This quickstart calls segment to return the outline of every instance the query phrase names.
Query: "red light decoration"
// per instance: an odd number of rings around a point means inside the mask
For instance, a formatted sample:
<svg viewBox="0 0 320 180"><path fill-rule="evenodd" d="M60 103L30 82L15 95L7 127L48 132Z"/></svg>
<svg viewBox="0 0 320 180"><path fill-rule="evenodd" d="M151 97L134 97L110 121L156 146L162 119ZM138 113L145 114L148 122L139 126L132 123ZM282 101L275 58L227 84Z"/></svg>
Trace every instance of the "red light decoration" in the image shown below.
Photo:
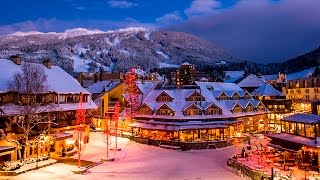
<svg viewBox="0 0 320 180"><path fill-rule="evenodd" d="M127 118L131 121L135 116L135 114L137 110L139 107L139 90L136 84L137 76L137 75L134 68L131 68L129 72L125 75L125 81L124 79L125 85L125 93L127 96L127 97L126 112Z"/></svg>

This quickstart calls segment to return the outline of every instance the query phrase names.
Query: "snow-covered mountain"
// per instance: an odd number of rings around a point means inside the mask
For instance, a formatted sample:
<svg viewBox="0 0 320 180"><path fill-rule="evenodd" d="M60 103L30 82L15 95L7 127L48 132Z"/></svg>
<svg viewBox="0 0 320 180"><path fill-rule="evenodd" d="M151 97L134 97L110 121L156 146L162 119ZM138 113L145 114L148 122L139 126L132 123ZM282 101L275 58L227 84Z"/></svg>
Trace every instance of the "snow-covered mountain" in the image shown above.
<svg viewBox="0 0 320 180"><path fill-rule="evenodd" d="M111 70L116 61L115 68L118 71L125 71L133 66L138 66L145 70L158 67L162 64L178 65L186 61L198 65L213 65L221 61L233 61L235 59L211 43L192 35L180 32L160 31L153 31L140 27L131 27L129 28L110 31L91 30L80 28L67 30L61 33L52 32L46 33L33 31L31 32L18 32L0 37L0 58L8 58L8 56L18 54L26 60L36 62L49 58L56 64L70 72L97 71L101 68L107 70Z"/></svg>

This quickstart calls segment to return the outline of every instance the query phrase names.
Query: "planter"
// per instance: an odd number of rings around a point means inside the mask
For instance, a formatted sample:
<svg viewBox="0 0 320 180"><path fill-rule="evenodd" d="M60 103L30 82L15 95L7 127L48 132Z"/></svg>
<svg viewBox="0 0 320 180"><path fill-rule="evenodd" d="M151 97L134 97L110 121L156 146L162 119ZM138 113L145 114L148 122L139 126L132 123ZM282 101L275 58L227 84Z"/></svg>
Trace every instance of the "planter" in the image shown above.
<svg viewBox="0 0 320 180"><path fill-rule="evenodd" d="M70 170L75 174L84 174L87 170L87 168L83 167L77 168L79 167L75 167Z"/></svg>

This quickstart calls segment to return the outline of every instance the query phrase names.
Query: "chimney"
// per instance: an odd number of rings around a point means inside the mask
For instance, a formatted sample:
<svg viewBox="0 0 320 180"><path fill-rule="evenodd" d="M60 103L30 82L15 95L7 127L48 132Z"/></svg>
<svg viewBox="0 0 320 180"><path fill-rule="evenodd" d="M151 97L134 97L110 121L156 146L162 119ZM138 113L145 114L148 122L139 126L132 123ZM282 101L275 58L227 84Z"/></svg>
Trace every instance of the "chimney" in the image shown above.
<svg viewBox="0 0 320 180"><path fill-rule="evenodd" d="M44 60L42 64L44 65L49 69L51 69L52 64L50 60L51 59L46 59L48 60Z"/></svg>
<svg viewBox="0 0 320 180"><path fill-rule="evenodd" d="M11 55L9 59L13 61L15 64L20 65L21 65L21 57L18 55L12 55L12 57Z"/></svg>

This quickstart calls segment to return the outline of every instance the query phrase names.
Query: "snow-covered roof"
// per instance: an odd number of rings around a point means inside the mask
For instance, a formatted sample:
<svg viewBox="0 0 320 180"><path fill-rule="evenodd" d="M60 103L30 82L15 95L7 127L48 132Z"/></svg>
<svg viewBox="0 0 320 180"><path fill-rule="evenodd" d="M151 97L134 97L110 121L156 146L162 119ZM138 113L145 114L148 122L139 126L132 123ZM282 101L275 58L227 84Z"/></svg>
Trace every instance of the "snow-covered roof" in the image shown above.
<svg viewBox="0 0 320 180"><path fill-rule="evenodd" d="M309 68L299 72L289 74L288 73L286 77L287 79L288 80L294 80L298 79L307 78L311 76L314 72L316 68L317 67L312 67L310 68Z"/></svg>
<svg viewBox="0 0 320 180"><path fill-rule="evenodd" d="M310 139L305 137L300 137L302 136L295 135L284 133L273 133L271 134L267 134L266 136L271 138L274 139L274 138L296 143L312 147L320 147L320 145L319 144L315 144L315 140L314 139Z"/></svg>
<svg viewBox="0 0 320 180"><path fill-rule="evenodd" d="M101 94L100 93L108 91L116 86L121 82L117 80L107 80L105 81L99 81L93 84L86 88L91 94L97 93Z"/></svg>
<svg viewBox="0 0 320 180"><path fill-rule="evenodd" d="M240 87L259 87L265 84L265 82L255 75L251 74L249 75L237 84Z"/></svg>
<svg viewBox="0 0 320 180"><path fill-rule="evenodd" d="M144 81L143 83L141 82L137 82L136 84L140 91L145 95L149 93L155 86L158 82L157 81L153 82L149 81Z"/></svg>
<svg viewBox="0 0 320 180"><path fill-rule="evenodd" d="M35 109L34 113L48 112L67 111L73 110L77 110L79 106L79 103L67 103L65 104L50 104L46 106L42 106L36 109ZM9 115L18 115L25 114L30 111L28 109L26 106L22 106L10 103L11 104L5 104L4 106L0 106L0 108L3 112L4 114ZM88 102L84 102L83 105L83 109L96 109L97 107L95 103L94 104L91 100Z"/></svg>
<svg viewBox="0 0 320 180"><path fill-rule="evenodd" d="M269 84L267 83L265 83L265 84L254 90L251 94L251 95L255 96L253 95L264 96L286 96L281 92L279 91Z"/></svg>
<svg viewBox="0 0 320 180"><path fill-rule="evenodd" d="M261 79L265 81L276 80L278 79L279 75L275 74L273 75L263 75L262 74Z"/></svg>
<svg viewBox="0 0 320 180"><path fill-rule="evenodd" d="M47 76L47 80L49 85L49 91L55 92L60 94L67 93L79 93L81 92L85 94L90 94L87 90L80 85L78 81L65 71L58 66L51 66L51 68L50 69L41 64L37 64L38 66L43 68ZM5 92L9 91L8 86L8 81L12 78L15 73L21 71L21 65L16 64L10 60L2 59L0 59L0 92ZM21 64L24 64L28 62L26 62L21 62Z"/></svg>
<svg viewBox="0 0 320 180"><path fill-rule="evenodd" d="M288 116L283 118L283 121L286 121L295 122L309 124L315 124L320 123L320 117L319 115L311 114L293 114L295 115Z"/></svg>
<svg viewBox="0 0 320 180"><path fill-rule="evenodd" d="M187 62L185 62L181 65L193 65Z"/></svg>
<svg viewBox="0 0 320 180"><path fill-rule="evenodd" d="M165 104L174 111L174 116L165 116L153 114L154 115L149 115L137 114L137 117L161 118L178 119L190 119L219 118L229 118L242 116L247 115L253 115L260 114L266 112L258 112L256 111L252 112L248 112L233 114L231 111L236 104L238 104L245 109L250 102L256 107L260 101L252 99L247 100L243 99L237 100L217 100L216 94L220 94L227 91L231 97L235 92L241 95L245 95L245 91L235 84L233 83L202 82L196 82L200 89L165 89L167 90L159 89L152 89L149 93L144 96L145 98L141 101L147 105L155 111ZM200 109L205 110L209 105L213 104L218 107L222 110L222 114L206 115L184 116L183 112L186 108L191 106L193 104L197 105ZM170 96L174 99L170 102L157 102L156 99L162 92L166 92ZM188 97L196 91L201 94L205 99L205 101L187 101L187 96ZM213 92L212 89L216 89ZM210 86L210 88L207 87Z"/></svg>
<svg viewBox="0 0 320 180"><path fill-rule="evenodd" d="M224 73L225 77L234 78L239 78L243 76L244 75L244 71L224 71Z"/></svg>

